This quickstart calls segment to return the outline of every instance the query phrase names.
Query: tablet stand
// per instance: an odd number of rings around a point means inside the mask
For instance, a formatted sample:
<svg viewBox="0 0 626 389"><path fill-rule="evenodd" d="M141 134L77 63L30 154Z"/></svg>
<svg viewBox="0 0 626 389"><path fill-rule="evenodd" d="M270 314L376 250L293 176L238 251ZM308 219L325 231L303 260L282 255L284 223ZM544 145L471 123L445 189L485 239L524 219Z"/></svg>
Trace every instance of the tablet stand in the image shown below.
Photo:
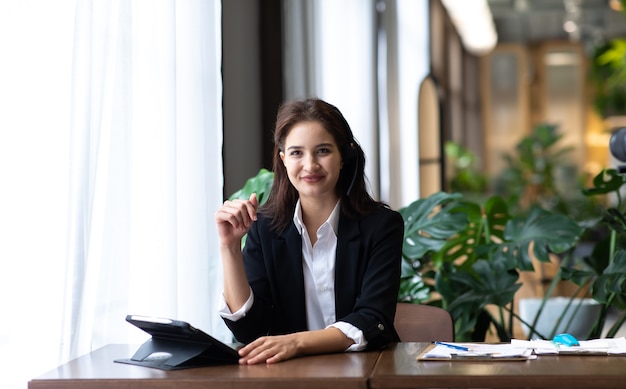
<svg viewBox="0 0 626 389"><path fill-rule="evenodd" d="M213 346L209 344L201 344L197 343L181 342L165 339L155 339L154 338L145 342L135 353L130 359L115 360L118 362L143 366L158 368L166 370L171 370L197 366L208 365L206 359L199 356ZM169 356L149 358L156 353L164 353Z"/></svg>

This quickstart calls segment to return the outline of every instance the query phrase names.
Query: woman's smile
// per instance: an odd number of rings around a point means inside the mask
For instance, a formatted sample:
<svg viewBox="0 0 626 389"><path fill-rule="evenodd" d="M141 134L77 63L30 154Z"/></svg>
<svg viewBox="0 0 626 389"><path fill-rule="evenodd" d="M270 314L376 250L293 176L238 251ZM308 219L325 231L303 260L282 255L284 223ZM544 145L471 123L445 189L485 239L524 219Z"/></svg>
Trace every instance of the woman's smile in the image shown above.
<svg viewBox="0 0 626 389"><path fill-rule="evenodd" d="M306 175L302 177L302 181L303 180L309 183L315 183L323 179L325 177L322 175Z"/></svg>
<svg viewBox="0 0 626 389"><path fill-rule="evenodd" d="M342 157L336 142L331 133L326 130L320 122L314 121L305 121L297 124L290 130L285 140L284 148L280 155L291 183L299 193L300 198L312 198L336 201L337 197L336 187L342 166Z"/></svg>

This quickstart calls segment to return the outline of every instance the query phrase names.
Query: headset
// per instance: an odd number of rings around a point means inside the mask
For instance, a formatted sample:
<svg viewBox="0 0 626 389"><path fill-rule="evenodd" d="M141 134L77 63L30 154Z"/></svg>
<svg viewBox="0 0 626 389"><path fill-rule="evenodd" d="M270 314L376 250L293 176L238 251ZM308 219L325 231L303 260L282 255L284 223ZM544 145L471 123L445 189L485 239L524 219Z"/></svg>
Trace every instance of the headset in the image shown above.
<svg viewBox="0 0 626 389"><path fill-rule="evenodd" d="M359 170L359 155L357 147L357 144L352 131L347 121L340 111L335 107L334 108L335 112L342 123L344 127L348 134L349 139L348 143L341 146L341 149L344 160L344 165L353 161L355 165L353 175L347 190L346 193L349 196L356 180L357 175Z"/></svg>

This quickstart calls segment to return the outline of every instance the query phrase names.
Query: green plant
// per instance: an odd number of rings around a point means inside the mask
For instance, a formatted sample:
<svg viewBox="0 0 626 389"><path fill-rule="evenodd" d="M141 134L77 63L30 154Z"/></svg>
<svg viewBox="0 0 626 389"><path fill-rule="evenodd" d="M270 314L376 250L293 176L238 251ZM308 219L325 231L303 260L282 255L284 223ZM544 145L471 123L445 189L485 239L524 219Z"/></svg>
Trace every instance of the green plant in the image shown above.
<svg viewBox="0 0 626 389"><path fill-rule="evenodd" d="M519 282L519 271L533 271L532 257L545 262L550 261L550 253L563 253L573 248L583 231L578 224L564 215L539 208L535 208L523 217L516 217L509 213L506 202L497 196L487 199L483 205L465 200L461 194L439 192L399 210L405 221L405 237L403 251L404 262L400 298L405 301L421 302L441 306L450 312L455 320L455 332L457 340L484 341L487 333L493 328L503 342L512 338L513 318L520 319L512 308L515 294L521 286ZM416 289L410 280L420 280ZM424 300L425 290L431 290L428 298ZM489 307L495 307L498 314L493 314Z"/></svg>
<svg viewBox="0 0 626 389"><path fill-rule="evenodd" d="M626 40L622 38L614 38L595 48L591 56L589 71L589 77L595 88L593 100L594 107L599 114L604 117L626 114ZM621 0L622 14L626 17L626 0Z"/></svg>
<svg viewBox="0 0 626 389"><path fill-rule="evenodd" d="M273 183L274 173L266 169L263 168L259 170L256 176L249 178L243 187L232 194L229 198L229 200L240 199L248 200L252 193L256 193L259 205L263 205L267 200Z"/></svg>
<svg viewBox="0 0 626 389"><path fill-rule="evenodd" d="M468 194L480 194L485 193L487 189L488 179L486 175L477 166L479 161L477 156L472 152L459 143L447 141L444 146L445 154L448 160L448 164L451 168L451 177L448 182L451 192L458 192Z"/></svg>
<svg viewBox="0 0 626 389"><path fill-rule="evenodd" d="M595 49L591 59L590 74L590 78L595 87L595 93L593 101L594 107L600 115L604 117L616 115L624 115L626 112L626 39L615 38Z"/></svg>
<svg viewBox="0 0 626 389"><path fill-rule="evenodd" d="M252 194L256 193L259 202L259 206L263 205L268 199L274 179L274 173L266 169L261 168L255 177L248 178L243 187L232 194L229 198L229 200L241 199L245 200L249 199ZM246 235L242 239L242 247L245 245Z"/></svg>
<svg viewBox="0 0 626 389"><path fill-rule="evenodd" d="M574 148L561 145L562 136L557 125L544 123L534 126L530 134L526 135L516 144L515 153L508 153L503 156L505 167L497 178L493 182L493 192L507 200L511 213L520 214L535 206L550 210L554 210L570 215L584 211L588 214L593 208L593 202L582 195L581 191L583 187L582 179L571 179L577 176L577 168L570 155ZM575 217L580 219L588 216L579 215Z"/></svg>
<svg viewBox="0 0 626 389"><path fill-rule="evenodd" d="M594 178L592 187L584 190L584 194L588 196L598 196L613 195L615 199L615 205L606 207L603 218L598 222L607 227L610 233L606 238L600 240L595 244L592 253L571 266L565 266L560 269L562 279L569 280L582 288L589 288L592 297L602 305L601 313L588 338L600 338L604 329L607 315L612 308L622 313L607 332L606 337L613 337L626 320L626 256L626 206L623 201L621 191L626 181L623 175L614 169L605 169Z"/></svg>
<svg viewBox="0 0 626 389"><path fill-rule="evenodd" d="M523 271L533 271L532 256L540 261L549 261L554 254L560 254L561 267L544 294L543 304L550 298L557 283L563 281L571 282L578 287L571 295L570 305L578 295L589 296L601 304L601 312L587 338L613 337L626 321L626 201L621 197L626 178L615 169L606 169L594 178L593 185L582 192L587 196L612 196L614 204L603 208L603 217L587 223L579 223L567 215L535 207L524 215L514 216L509 212L505 201L497 196L489 199L482 205L467 201L461 194L438 193L417 201L400 211L405 221L405 230L403 280L400 298L404 300L441 306L449 310L455 319L456 339L481 341L492 327L501 341L508 341L512 335L513 320L518 320L530 328L532 335L544 305L538 311L533 322L524 322L512 309L516 293L520 287L519 274ZM574 253L583 236L601 226L609 233L593 243L591 254L578 258ZM615 310L619 316L604 335L607 315ZM549 338L554 334L537 334L543 338ZM553 333L559 324L555 323Z"/></svg>
<svg viewBox="0 0 626 389"><path fill-rule="evenodd" d="M578 286L571 297L570 304L574 302L573 298L583 291L601 305L601 310L587 338L614 337L626 320L626 206L623 201L621 192L626 182L624 176L614 169L605 169L593 179L593 186L582 191L585 196L614 196L615 205L606 207L603 211L603 216L594 224L589 225L586 232L603 228L609 233L595 241L593 249L589 255L580 258L572 257L573 262L564 261L556 276L547 291L537 316L541 314L543 307L555 284L560 280L567 280ZM607 316L613 309L619 316L604 335Z"/></svg>

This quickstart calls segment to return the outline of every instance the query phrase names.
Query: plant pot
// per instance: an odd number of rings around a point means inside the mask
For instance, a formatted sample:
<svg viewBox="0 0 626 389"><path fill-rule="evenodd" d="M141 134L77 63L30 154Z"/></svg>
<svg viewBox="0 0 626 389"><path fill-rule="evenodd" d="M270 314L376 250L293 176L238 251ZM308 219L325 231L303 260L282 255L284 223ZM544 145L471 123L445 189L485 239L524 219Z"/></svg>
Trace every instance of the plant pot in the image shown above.
<svg viewBox="0 0 626 389"><path fill-rule="evenodd" d="M569 333L578 339L586 339L601 311L601 305L596 301L592 299L584 299L576 298L572 299L565 297L554 297L548 299L535 326L536 331L543 336L551 338L556 334L563 333ZM543 298L527 298L519 300L519 314L522 320L531 325L534 321L538 310L542 302ZM522 323L522 329L526 337L529 337L530 330L528 326ZM534 340L541 337L535 332L532 337ZM553 330L560 318L560 322L555 332ZM572 301L569 307L566 306Z"/></svg>

